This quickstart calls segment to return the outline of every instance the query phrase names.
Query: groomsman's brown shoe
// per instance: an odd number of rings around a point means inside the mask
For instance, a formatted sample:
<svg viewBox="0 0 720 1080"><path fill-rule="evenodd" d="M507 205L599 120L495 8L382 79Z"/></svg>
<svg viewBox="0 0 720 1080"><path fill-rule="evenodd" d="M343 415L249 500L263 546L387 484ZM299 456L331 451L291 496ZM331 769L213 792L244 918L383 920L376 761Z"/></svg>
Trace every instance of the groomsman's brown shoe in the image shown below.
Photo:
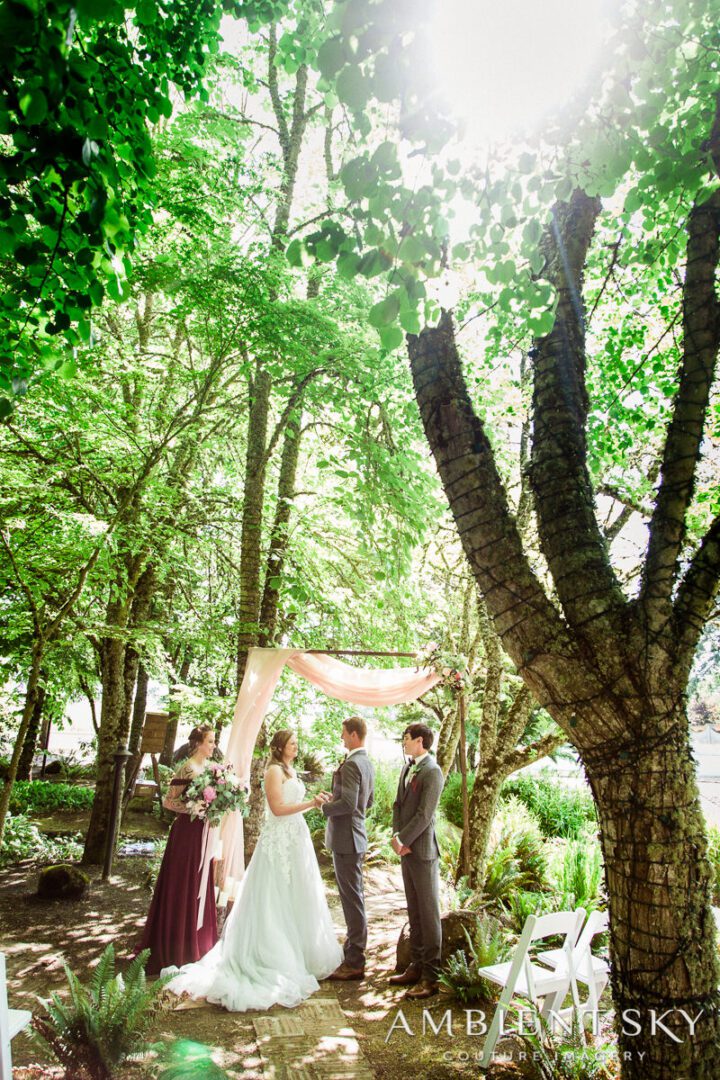
<svg viewBox="0 0 720 1080"><path fill-rule="evenodd" d="M404 996L406 999L417 1000L428 998L435 995L439 992L439 986L438 982L422 978L418 984L407 991Z"/></svg>
<svg viewBox="0 0 720 1080"><path fill-rule="evenodd" d="M339 967L328 976L328 979L334 981L343 981L360 980L364 978L365 973L364 968L355 969L350 967L343 962Z"/></svg>
<svg viewBox="0 0 720 1080"><path fill-rule="evenodd" d="M420 968L410 964L404 972L392 975L388 978L388 983L393 986L403 986L414 985L420 982L422 977L422 972Z"/></svg>

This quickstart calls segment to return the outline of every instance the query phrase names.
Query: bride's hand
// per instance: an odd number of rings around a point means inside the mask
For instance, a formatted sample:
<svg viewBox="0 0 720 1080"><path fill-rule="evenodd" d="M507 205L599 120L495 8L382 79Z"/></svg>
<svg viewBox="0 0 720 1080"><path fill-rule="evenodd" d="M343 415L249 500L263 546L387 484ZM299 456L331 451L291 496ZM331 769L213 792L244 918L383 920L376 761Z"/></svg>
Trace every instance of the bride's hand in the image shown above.
<svg viewBox="0 0 720 1080"><path fill-rule="evenodd" d="M313 797L313 803L316 808L320 808L324 803L328 801L329 797L326 793L321 791Z"/></svg>

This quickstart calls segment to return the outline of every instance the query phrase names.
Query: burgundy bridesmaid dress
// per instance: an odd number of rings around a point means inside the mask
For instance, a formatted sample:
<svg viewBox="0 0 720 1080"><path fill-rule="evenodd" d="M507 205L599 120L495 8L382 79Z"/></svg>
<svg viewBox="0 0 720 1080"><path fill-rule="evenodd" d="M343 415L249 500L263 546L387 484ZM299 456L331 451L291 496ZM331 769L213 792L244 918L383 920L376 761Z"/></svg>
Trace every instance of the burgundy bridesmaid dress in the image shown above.
<svg viewBox="0 0 720 1080"><path fill-rule="evenodd" d="M171 828L143 934L135 953L149 948L151 952L146 968L148 974L156 975L165 967L180 966L199 960L215 945L218 939L214 879L214 862L210 864L202 926L197 929L200 883L200 865L202 853L204 823L198 819L192 821L188 813L179 813ZM176 778L171 781L171 796L177 798L190 780Z"/></svg>

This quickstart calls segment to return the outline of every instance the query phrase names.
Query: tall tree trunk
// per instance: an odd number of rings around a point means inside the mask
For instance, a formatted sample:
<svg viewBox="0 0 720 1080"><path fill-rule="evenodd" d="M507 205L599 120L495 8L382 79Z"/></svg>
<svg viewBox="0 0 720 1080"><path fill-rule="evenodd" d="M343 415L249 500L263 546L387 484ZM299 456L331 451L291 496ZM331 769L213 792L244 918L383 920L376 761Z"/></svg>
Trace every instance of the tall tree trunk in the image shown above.
<svg viewBox="0 0 720 1080"><path fill-rule="evenodd" d="M115 634L101 641L101 665L102 701L96 772L95 795L82 862L102 865L110 821L115 765L114 755L118 747L127 743L130 735L131 713L139 661L138 654L126 640L128 631L140 628L146 623L154 593L156 577L154 565L143 567L143 555L128 556L120 586L125 590L125 598L108 604L107 625L115 629Z"/></svg>
<svg viewBox="0 0 720 1080"><path fill-rule="evenodd" d="M17 775L19 763L28 730L35 710L38 691L40 683L42 663L47 640L41 635L37 635L33 641L30 670L28 674L24 706L20 724L15 740L7 778L0 794L0 845L2 842L12 791Z"/></svg>
<svg viewBox="0 0 720 1080"><path fill-rule="evenodd" d="M128 749L135 755L139 750L147 704L147 698L149 679L149 673L141 661L138 666Z"/></svg>
<svg viewBox="0 0 720 1080"><path fill-rule="evenodd" d="M181 716L181 702L176 698L171 697L168 708L169 717L164 744L160 757L160 763L168 767L172 765L175 746L177 739L177 732ZM184 656L178 673L180 682L185 683L189 673L192 661L191 649L187 649Z"/></svg>
<svg viewBox="0 0 720 1080"><path fill-rule="evenodd" d="M47 676L47 672L41 671L38 684L33 710L18 765L17 780L31 780L32 765L36 752L38 737L42 724L43 709L46 696L46 688L45 683Z"/></svg>
<svg viewBox="0 0 720 1080"><path fill-rule="evenodd" d="M114 755L123 739L123 718L127 714L125 696L125 664L126 644L121 638L106 638L101 644L102 702L96 766L96 780L95 795L84 849L83 862L98 865L103 863L110 817L114 770Z"/></svg>
<svg viewBox="0 0 720 1080"><path fill-rule="evenodd" d="M248 427L245 476L245 487L241 531L239 629L237 640L236 678L238 689L242 682L249 648L258 644L262 562L261 554L263 509L265 489L267 436L271 385L271 378L258 361L252 388Z"/></svg>
<svg viewBox="0 0 720 1080"><path fill-rule="evenodd" d="M300 451L302 414L298 409L289 417L285 431L278 484L276 512L271 535L260 614L260 645L266 647L272 643L276 631L281 578L284 567L288 543L288 530L292 509Z"/></svg>

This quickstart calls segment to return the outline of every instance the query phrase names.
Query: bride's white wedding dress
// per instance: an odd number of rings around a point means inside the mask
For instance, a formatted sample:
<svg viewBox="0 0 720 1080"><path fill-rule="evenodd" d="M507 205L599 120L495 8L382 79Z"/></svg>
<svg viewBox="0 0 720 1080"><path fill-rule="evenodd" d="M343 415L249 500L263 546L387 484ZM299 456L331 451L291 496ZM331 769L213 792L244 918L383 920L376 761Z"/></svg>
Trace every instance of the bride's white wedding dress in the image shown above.
<svg viewBox="0 0 720 1080"><path fill-rule="evenodd" d="M183 993L225 1006L229 1011L265 1010L276 1004L292 1008L319 989L318 979L326 978L343 960L343 951L337 940L310 834L302 813L274 816L266 801L264 821L256 847L220 940L203 959L180 968L166 969L166 973L177 972L166 988L178 995ZM284 804L301 803L305 790L303 782L297 777L284 781L281 790Z"/></svg>

